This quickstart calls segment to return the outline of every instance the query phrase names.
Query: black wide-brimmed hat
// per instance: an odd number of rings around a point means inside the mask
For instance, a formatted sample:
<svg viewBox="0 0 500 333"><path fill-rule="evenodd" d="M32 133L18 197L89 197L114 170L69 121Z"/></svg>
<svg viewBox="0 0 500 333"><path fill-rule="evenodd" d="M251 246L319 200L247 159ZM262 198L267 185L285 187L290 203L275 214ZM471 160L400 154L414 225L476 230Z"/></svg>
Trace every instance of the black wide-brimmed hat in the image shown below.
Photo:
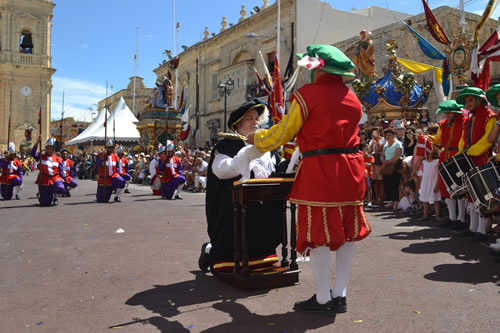
<svg viewBox="0 0 500 333"><path fill-rule="evenodd" d="M236 131L236 127L238 123L242 120L249 111L253 110L257 111L259 118L266 109L266 107L264 103L257 99L252 99L245 102L237 109L231 113L227 125L231 130Z"/></svg>

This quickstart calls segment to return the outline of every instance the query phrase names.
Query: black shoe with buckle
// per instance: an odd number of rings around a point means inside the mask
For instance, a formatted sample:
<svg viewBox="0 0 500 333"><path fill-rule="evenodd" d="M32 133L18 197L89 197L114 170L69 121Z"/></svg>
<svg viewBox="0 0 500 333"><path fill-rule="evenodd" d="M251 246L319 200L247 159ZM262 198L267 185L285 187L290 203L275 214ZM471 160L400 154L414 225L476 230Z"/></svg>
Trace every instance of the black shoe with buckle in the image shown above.
<svg viewBox="0 0 500 333"><path fill-rule="evenodd" d="M467 224L459 220L458 219L450 229L453 230L462 230L467 229Z"/></svg>
<svg viewBox="0 0 500 333"><path fill-rule="evenodd" d="M472 238L471 239L472 242L479 242L486 241L488 240L488 236L485 234L481 234L483 233L476 232Z"/></svg>
<svg viewBox="0 0 500 333"><path fill-rule="evenodd" d="M347 297L343 297L339 296L332 299L335 305L336 311L336 313L344 313L347 311L346 298Z"/></svg>
<svg viewBox="0 0 500 333"><path fill-rule="evenodd" d="M56 196L53 200L53 206L57 206L58 204L58 199Z"/></svg>
<svg viewBox="0 0 500 333"><path fill-rule="evenodd" d="M456 233L456 237L473 237L474 235L474 234L470 229L466 229L468 230L465 230L457 234Z"/></svg>
<svg viewBox="0 0 500 333"><path fill-rule="evenodd" d="M316 299L316 295L314 295L309 299L305 301L296 302L293 308L296 311L308 313L313 313L327 316L331 316L335 320L336 313L336 309L333 300L331 300L324 304L319 304Z"/></svg>
<svg viewBox="0 0 500 333"><path fill-rule="evenodd" d="M124 193L130 194L130 192L127 188L126 190L125 188Z"/></svg>
<svg viewBox="0 0 500 333"><path fill-rule="evenodd" d="M210 266L210 259L209 254L206 253L206 248L209 243L207 242L202 245L201 250L200 256L198 262L199 267L202 272L207 273L211 270L209 268Z"/></svg>
<svg viewBox="0 0 500 333"><path fill-rule="evenodd" d="M15 197L16 200L20 200L20 198L18 194L16 194Z"/></svg>
<svg viewBox="0 0 500 333"><path fill-rule="evenodd" d="M446 220L448 221L445 221L442 223L438 225L438 227L443 228L447 228L453 226L456 222L457 221L453 221L449 219Z"/></svg>
<svg viewBox="0 0 500 333"><path fill-rule="evenodd" d="M68 190L66 194L66 197L71 197L70 191Z"/></svg>
<svg viewBox="0 0 500 333"><path fill-rule="evenodd" d="M183 198L178 195L176 195L175 198L177 200L183 200Z"/></svg>
<svg viewBox="0 0 500 333"><path fill-rule="evenodd" d="M114 200L116 202L121 202L121 201L120 197L115 197Z"/></svg>

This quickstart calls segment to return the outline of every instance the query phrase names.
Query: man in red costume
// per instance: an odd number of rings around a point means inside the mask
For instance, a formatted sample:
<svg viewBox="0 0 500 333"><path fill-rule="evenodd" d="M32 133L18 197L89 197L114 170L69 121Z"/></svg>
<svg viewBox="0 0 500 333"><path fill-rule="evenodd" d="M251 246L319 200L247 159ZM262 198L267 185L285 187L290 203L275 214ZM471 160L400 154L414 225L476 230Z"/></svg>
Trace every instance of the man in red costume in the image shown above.
<svg viewBox="0 0 500 333"><path fill-rule="evenodd" d="M289 141L296 135L299 148L302 153L302 158L298 165L294 184L289 197L289 201L298 205L297 250L304 255L310 253L312 271L316 286L316 294L308 300L295 303L294 309L298 311L316 313L333 316L337 313L346 312L346 290L354 253L354 242L362 240L370 234L371 228L363 209L363 200L365 193L365 169L363 155L359 148L358 128L362 113L360 102L355 95L343 82L342 76L355 76L350 70L355 66L339 49L329 45L309 45L306 53L296 55L301 59L297 65L311 69L312 84L307 84L291 95L289 112L281 122L267 130L260 130L248 136L249 143L254 143L257 150L261 153L275 149ZM336 251L336 277L334 289L330 290L330 269L331 251Z"/></svg>
<svg viewBox="0 0 500 333"><path fill-rule="evenodd" d="M96 160L96 165L98 169L98 187L96 197L98 202L108 202L113 191L116 191L114 199L115 202L121 202L120 196L121 192L125 186L125 180L121 177L117 171L117 166L119 162L119 157L115 154L112 140L108 139L106 142L106 153L100 153Z"/></svg>
<svg viewBox="0 0 500 333"><path fill-rule="evenodd" d="M64 180L64 184L66 193L64 196L71 197L70 190L75 189L78 185L74 179L75 173L75 166L73 161L69 158L67 149L63 148L61 151L62 157L61 155L62 161L62 170L61 175Z"/></svg>
<svg viewBox="0 0 500 333"><path fill-rule="evenodd" d="M437 134L430 138L433 144L442 149L439 159L439 165L458 153L458 147L462 136L463 126L465 118L462 112L463 105L459 104L453 100L447 100L440 104L436 114L444 113L446 118L439 122L439 128ZM465 221L465 198L458 199L450 197L445 184L442 178L438 176L438 182L441 195L445 200L448 207L449 216L448 221L438 226L443 227L450 227L457 230L466 228ZM459 212L457 217L457 202Z"/></svg>
<svg viewBox="0 0 500 333"><path fill-rule="evenodd" d="M128 163L128 159L124 157L125 153L125 148L121 145L120 144L117 148L117 154L119 158L119 161L117 166L117 170L119 174L125 181L125 188L124 193L131 193L128 189L128 187L132 178L130 174L129 173L128 167L129 167Z"/></svg>
<svg viewBox="0 0 500 333"><path fill-rule="evenodd" d="M167 140L166 150L166 154L167 155L163 154L163 158L160 162L159 170L162 175L162 182L161 191L162 199L169 200L173 198L175 193L175 199L182 200L180 196L183 187L186 180L184 176L182 176L182 161L178 156L174 156L175 151L175 147L173 142Z"/></svg>
<svg viewBox="0 0 500 333"><path fill-rule="evenodd" d="M32 150L31 154L36 161L39 161L38 167L39 171L38 177L36 183L39 187L38 197L41 206L58 205L58 197L65 193L64 185L64 181L60 176L62 173L62 159L54 154L55 138L49 138L46 143L45 153L37 153L37 148L42 139L40 135Z"/></svg>
<svg viewBox="0 0 500 333"><path fill-rule="evenodd" d="M495 113L487 108L488 102L485 94L482 89L474 87L468 87L461 90L456 100L460 104L464 104L465 108L470 111L470 116L464 121L463 134L459 144L459 151L465 150L467 154L471 157L475 165L478 166L485 164L492 155L491 143L488 140L488 135L494 127L496 122ZM457 235L463 237L472 237L472 241L482 241L487 240L486 230L488 219L479 215L478 209L471 209L470 216L470 225L469 229Z"/></svg>
<svg viewBox="0 0 500 333"><path fill-rule="evenodd" d="M13 142L9 143L8 152L5 153L3 159L0 159L0 183L1 195L3 200L10 200L14 193L16 200L19 200L19 192L22 184L23 178L23 170L22 163L16 159L16 151L15 146Z"/></svg>

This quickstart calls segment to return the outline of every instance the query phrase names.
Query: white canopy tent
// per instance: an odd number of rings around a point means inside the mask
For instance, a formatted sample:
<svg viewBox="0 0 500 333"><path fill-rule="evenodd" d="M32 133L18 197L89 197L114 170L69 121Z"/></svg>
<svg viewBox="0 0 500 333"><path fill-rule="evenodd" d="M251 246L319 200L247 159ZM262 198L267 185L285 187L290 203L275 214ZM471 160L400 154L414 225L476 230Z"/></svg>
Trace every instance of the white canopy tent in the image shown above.
<svg viewBox="0 0 500 333"><path fill-rule="evenodd" d="M134 123L139 121L133 114L126 104L122 96L107 119L107 138L113 138L114 136L117 142L136 142L140 140L140 134ZM102 123L84 138L80 139L81 135L65 144L76 144L95 141L105 141L105 135L104 120ZM115 133L113 133L113 128L115 128Z"/></svg>
<svg viewBox="0 0 500 333"><path fill-rule="evenodd" d="M90 141L88 139L92 134L95 131L104 124L105 119L109 116L107 109L103 107L96 118L94 120L88 127L77 136L71 140L70 140L64 144L69 145L73 145L86 142Z"/></svg>

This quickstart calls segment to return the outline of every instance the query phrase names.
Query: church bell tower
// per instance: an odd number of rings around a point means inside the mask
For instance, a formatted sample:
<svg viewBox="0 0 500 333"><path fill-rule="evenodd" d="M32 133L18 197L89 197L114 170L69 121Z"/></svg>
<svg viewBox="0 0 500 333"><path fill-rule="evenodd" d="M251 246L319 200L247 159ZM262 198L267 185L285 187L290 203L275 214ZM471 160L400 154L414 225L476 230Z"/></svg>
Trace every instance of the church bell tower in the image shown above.
<svg viewBox="0 0 500 333"><path fill-rule="evenodd" d="M31 148L40 132L39 117L40 107L42 111L41 126L41 134L45 141L49 134L51 102L52 76L56 70L51 67L51 44L52 14L55 4L50 0L0 0L0 148L2 152L7 148L9 136L11 142L15 143L18 150L24 147L25 151ZM31 134L27 129L33 128ZM10 121L10 135L9 132L9 119Z"/></svg>

